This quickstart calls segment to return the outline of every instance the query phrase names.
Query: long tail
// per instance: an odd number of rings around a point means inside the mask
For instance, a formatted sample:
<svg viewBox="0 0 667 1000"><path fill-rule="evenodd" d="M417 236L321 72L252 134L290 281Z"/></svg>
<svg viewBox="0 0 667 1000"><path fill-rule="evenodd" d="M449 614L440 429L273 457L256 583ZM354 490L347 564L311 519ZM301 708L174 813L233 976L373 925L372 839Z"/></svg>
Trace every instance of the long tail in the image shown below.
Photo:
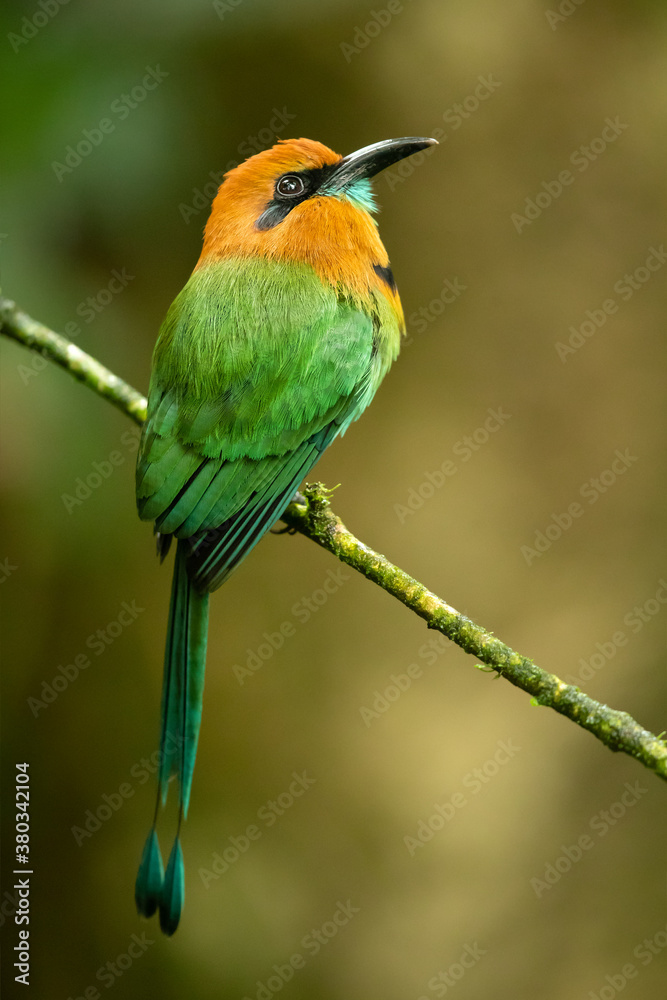
<svg viewBox="0 0 667 1000"><path fill-rule="evenodd" d="M175 558L164 667L161 717L159 784L153 823L143 850L135 887L135 898L138 912L145 917L151 917L158 909L161 929L167 935L173 934L178 925L184 899L184 866L179 837L182 820L187 816L202 710L208 619L208 593L200 594L192 586L186 567L186 543L179 540ZM169 779L175 773L179 781L179 800L178 823L174 842L165 874L158 842L156 828L160 800L166 802Z"/></svg>

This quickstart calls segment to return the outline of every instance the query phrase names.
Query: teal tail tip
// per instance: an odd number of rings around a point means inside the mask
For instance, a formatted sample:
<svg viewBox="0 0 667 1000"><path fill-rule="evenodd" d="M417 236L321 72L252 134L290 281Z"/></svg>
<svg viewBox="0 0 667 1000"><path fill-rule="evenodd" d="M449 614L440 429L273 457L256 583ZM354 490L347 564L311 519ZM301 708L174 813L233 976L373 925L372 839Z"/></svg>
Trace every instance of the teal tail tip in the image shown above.
<svg viewBox="0 0 667 1000"><path fill-rule="evenodd" d="M172 936L178 926L184 901L184 867L183 854L178 836L177 835L170 855L159 899L159 912L160 926L163 933L168 936Z"/></svg>
<svg viewBox="0 0 667 1000"><path fill-rule="evenodd" d="M159 905L164 882L164 869L155 828L151 830L145 843L135 885L135 902L139 914L147 918L153 916Z"/></svg>

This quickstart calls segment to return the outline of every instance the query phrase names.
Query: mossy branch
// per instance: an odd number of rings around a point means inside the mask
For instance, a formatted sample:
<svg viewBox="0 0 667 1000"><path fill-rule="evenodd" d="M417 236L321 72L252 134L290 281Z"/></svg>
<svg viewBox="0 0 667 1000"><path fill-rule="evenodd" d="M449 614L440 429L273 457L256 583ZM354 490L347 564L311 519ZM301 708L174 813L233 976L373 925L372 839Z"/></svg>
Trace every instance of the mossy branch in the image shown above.
<svg viewBox="0 0 667 1000"><path fill-rule="evenodd" d="M77 379L108 400L141 425L146 417L147 399L88 354L76 346L73 342L49 329L20 310L15 303L0 297L0 332L38 353L65 369Z"/></svg>
<svg viewBox="0 0 667 1000"><path fill-rule="evenodd" d="M293 502L281 518L289 527L311 539L393 596L425 621L428 627L438 630L463 649L532 697L533 703L551 708L593 734L612 751L621 751L635 758L667 781L667 742L641 726L627 713L610 708L537 666L452 607L402 570L358 540L329 507L328 491L320 482L304 487L305 504ZM18 309L13 302L0 298L0 332L58 364L141 425L146 415L146 400L142 395L68 340L39 323Z"/></svg>

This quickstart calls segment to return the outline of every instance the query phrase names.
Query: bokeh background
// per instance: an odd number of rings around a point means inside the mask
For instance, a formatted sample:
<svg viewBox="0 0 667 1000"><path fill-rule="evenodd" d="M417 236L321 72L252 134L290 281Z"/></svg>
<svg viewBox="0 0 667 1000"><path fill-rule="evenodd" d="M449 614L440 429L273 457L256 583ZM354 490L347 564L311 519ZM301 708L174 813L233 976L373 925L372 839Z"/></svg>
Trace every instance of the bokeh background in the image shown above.
<svg viewBox="0 0 667 1000"><path fill-rule="evenodd" d="M552 3L415 0L391 4L250 0L3 5L3 292L145 391L157 327L197 259L216 174L279 137L309 136L345 153L388 136L441 134L433 154L377 178L380 222L409 319L410 340L367 415L321 461L316 476L337 489L334 507L357 535L536 662L659 732L664 728L664 557L658 528L664 493L662 344L666 267L631 278L664 239L666 14L662 3ZM375 587L346 569L321 597L339 564L303 537L267 537L213 601L204 719L190 814L184 833L188 894L182 925L170 941L135 915L132 882L154 802L142 763L156 747L170 568L156 562L150 527L137 521L133 494L134 430L128 419L64 374L5 340L2 345L2 526L4 869L4 971L11 984L14 763L29 761L32 792L32 995L42 997L175 997L416 1000L441 996L513 998L648 997L659 991L665 972L664 786L654 776L506 683L476 669L474 660L446 642L431 656L424 624ZM564 361L557 348L608 298L618 309ZM584 513L538 557L522 551L575 501ZM104 117L115 126L72 170L53 167ZM456 794L460 807L421 849L404 840ZM34 709L49 684L82 654L91 662L50 704ZM574 179L526 222L512 220L567 168ZM224 872L209 878L215 862L253 823L261 834ZM285 622L294 632L240 683L239 670ZM412 685L375 718L365 711L413 663ZM66 499L115 451L112 473L79 504ZM76 842L88 814L123 800L91 836ZM353 916L314 953L312 928L331 934L340 902ZM298 952L305 963L285 985L273 977ZM432 490L427 477L450 458L457 472ZM151 67L162 82L123 105ZM289 799L294 771L314 782L300 797ZM492 434L482 432L490 408L509 415ZM140 610L126 628L114 627L124 602ZM622 475L607 474L618 450L632 457ZM161 826L163 851L168 851L174 815L168 811ZM144 950L127 965L132 936L145 934ZM589 847L568 867L566 852L582 838ZM618 123L613 141L599 143L607 118ZM110 626L116 637L101 649L94 636ZM126 275L123 289L107 293L114 271ZM280 795L283 815L265 818ZM493 758L504 740L513 755Z"/></svg>

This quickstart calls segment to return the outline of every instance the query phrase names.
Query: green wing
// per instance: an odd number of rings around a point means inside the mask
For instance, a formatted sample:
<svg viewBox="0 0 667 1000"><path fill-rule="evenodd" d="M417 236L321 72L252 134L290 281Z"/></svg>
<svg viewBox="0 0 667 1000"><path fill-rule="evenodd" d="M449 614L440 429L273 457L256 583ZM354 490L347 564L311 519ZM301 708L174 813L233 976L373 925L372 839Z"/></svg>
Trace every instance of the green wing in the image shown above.
<svg viewBox="0 0 667 1000"><path fill-rule="evenodd" d="M336 295L309 267L258 260L218 262L195 272L167 314L155 351L146 421L137 466L137 502L141 518L155 521L159 532L190 540L189 572L198 590L215 590L281 514L301 482L330 442L365 410L398 350L398 320L380 292L361 303Z"/></svg>

